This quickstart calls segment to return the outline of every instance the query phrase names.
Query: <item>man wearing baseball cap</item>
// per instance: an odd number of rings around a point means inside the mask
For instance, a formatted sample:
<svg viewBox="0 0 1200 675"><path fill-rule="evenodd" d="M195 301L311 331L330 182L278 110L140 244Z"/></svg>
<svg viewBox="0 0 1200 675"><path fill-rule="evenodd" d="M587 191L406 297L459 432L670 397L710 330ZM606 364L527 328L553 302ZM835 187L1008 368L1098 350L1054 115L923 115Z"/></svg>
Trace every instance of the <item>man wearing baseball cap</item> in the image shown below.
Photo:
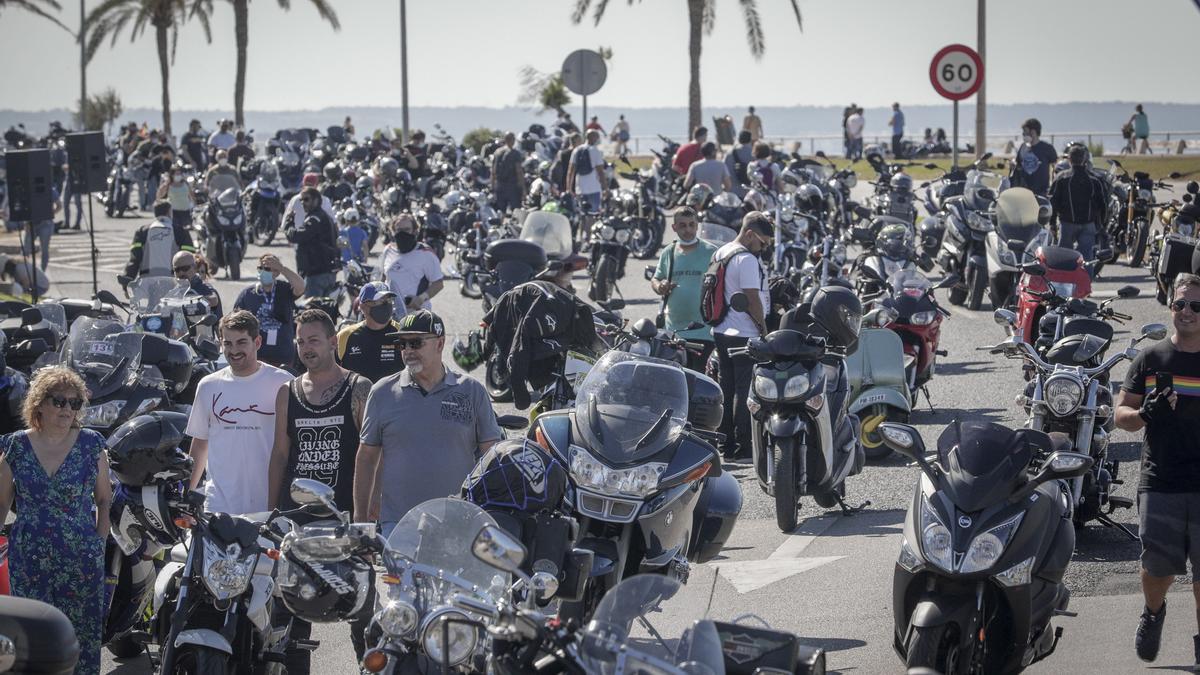
<svg viewBox="0 0 1200 675"><path fill-rule="evenodd" d="M341 366L369 379L374 383L403 369L399 345L388 335L399 330L400 323L393 319L395 295L384 282L374 281L364 285L357 298L358 305L362 312L363 321L342 328L337 335L336 359Z"/></svg>
<svg viewBox="0 0 1200 675"><path fill-rule="evenodd" d="M399 330L393 334L401 349L405 370L377 381L368 396L355 468L354 489L354 517L360 522L373 515L376 500L383 497L379 517L382 534L387 537L398 520L412 507L427 500L457 493L479 456L503 436L484 386L474 379L448 370L441 359L446 340L443 320L428 310L421 310L401 318Z"/></svg>

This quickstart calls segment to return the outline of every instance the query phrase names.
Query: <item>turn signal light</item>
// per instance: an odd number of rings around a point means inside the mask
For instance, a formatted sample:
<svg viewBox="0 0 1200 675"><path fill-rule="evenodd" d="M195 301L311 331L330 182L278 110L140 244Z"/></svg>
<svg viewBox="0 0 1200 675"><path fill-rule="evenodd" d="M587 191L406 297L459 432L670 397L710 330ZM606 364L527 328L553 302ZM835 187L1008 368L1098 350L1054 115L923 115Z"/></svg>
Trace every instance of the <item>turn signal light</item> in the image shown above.
<svg viewBox="0 0 1200 675"><path fill-rule="evenodd" d="M699 480L707 476L711 468L711 462L706 462L693 470L683 477L683 482L687 483Z"/></svg>
<svg viewBox="0 0 1200 675"><path fill-rule="evenodd" d="M264 555L272 560L278 560L281 556L280 550L273 548L264 550Z"/></svg>
<svg viewBox="0 0 1200 675"><path fill-rule="evenodd" d="M386 667L388 660L387 654L381 650L370 650L364 656L362 662L363 669L369 672L381 672Z"/></svg>
<svg viewBox="0 0 1200 675"><path fill-rule="evenodd" d="M191 516L186 515L182 515L174 518L173 522L177 528L186 530L191 528L195 522Z"/></svg>

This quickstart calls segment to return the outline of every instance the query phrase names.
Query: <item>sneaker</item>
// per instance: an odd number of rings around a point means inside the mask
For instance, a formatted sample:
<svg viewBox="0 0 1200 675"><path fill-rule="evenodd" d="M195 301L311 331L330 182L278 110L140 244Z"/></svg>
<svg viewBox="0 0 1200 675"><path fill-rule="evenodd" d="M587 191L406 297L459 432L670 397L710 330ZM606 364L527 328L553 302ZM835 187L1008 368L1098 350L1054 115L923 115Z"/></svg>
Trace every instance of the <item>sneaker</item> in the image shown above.
<svg viewBox="0 0 1200 675"><path fill-rule="evenodd" d="M1151 612L1148 608L1144 608L1136 633L1135 641L1137 654L1140 659L1147 662L1151 662L1155 660L1158 654L1165 617L1166 602L1164 598L1164 604L1157 613Z"/></svg>

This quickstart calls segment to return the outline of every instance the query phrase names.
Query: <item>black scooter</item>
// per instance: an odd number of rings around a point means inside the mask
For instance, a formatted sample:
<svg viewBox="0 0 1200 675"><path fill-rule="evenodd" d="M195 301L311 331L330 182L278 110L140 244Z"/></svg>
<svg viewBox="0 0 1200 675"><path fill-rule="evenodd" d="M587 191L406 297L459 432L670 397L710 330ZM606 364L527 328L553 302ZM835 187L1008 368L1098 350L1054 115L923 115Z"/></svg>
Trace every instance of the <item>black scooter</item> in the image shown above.
<svg viewBox="0 0 1200 675"><path fill-rule="evenodd" d="M1070 592L1062 581L1074 548L1075 533L1064 481L1087 473L1093 461L1088 455L1074 452L1069 437L1025 429L1014 430L989 422L955 422L939 436L936 457L929 456L915 427L888 422L880 425L881 436L891 449L917 462L923 473L905 519L902 544L893 582L894 647L909 668L924 667L946 675L965 673L1014 673L1052 654L1063 629L1051 626L1054 616L1073 616L1067 610Z"/></svg>

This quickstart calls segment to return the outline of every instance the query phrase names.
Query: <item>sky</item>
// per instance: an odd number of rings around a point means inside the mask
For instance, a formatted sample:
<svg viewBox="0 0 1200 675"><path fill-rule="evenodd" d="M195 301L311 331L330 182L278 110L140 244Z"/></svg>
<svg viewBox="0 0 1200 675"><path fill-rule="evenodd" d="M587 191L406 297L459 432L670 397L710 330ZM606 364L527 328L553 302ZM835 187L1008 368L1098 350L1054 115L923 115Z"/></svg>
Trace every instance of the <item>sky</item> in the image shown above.
<svg viewBox="0 0 1200 675"><path fill-rule="evenodd" d="M604 46L614 50L605 87L588 99L592 105L642 107L687 106L687 8L684 0L612 0L600 25L570 23L571 0L408 0L410 106L505 106L517 103L519 69L527 64L546 71L560 69L563 58L574 49ZM788 0L757 0L765 27L766 55L756 62L746 44L740 8L735 0L717 0L716 30L703 41L702 86L705 105L885 105L894 100L916 105L941 102L928 81L929 60L940 47L951 43L976 44L976 3L972 0L800 0L805 30L797 30ZM1200 102L1200 91L1190 85L1197 60L1193 46L1200 23L1200 10L1189 0L1114 0L990 0L986 70L988 101L1001 103L1091 101ZM293 0L290 13L271 0L251 2L247 110L317 109L332 106L397 106L401 103L398 0L332 0L343 27L334 33L306 0ZM11 9L0 16L0 63L6 64L0 91L0 108L35 110L73 106L79 88L78 51L69 34L45 20ZM235 68L232 6L216 2L211 46L196 23L183 27L171 79L173 109L232 109ZM127 107L158 107L161 89L152 31L131 43L127 35L100 50L87 71L90 92L113 86ZM62 0L64 23L78 25L78 0ZM1138 38L1119 34L1136 17Z"/></svg>

